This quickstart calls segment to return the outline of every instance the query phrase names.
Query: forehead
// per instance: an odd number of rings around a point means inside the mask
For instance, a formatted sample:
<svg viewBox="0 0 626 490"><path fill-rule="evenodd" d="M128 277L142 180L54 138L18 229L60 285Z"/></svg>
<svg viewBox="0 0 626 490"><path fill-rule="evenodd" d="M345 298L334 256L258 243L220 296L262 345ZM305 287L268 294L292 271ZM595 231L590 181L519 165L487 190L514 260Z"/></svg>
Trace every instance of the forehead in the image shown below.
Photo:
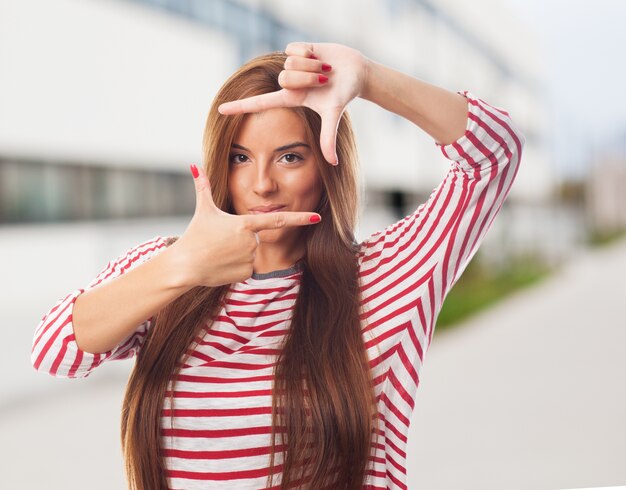
<svg viewBox="0 0 626 490"><path fill-rule="evenodd" d="M242 140L252 140L260 142L267 142L282 141L288 139L306 140L306 128L304 123L295 111L285 108L274 108L262 112L246 114L236 134L235 142L242 144Z"/></svg>

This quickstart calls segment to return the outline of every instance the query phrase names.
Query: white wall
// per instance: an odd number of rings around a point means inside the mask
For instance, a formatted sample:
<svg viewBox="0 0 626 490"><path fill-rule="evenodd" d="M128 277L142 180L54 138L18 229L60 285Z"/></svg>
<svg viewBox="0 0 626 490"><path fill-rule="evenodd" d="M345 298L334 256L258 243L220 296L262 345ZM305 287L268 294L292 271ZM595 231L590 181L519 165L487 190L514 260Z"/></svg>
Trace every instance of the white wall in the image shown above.
<svg viewBox="0 0 626 490"><path fill-rule="evenodd" d="M230 37L149 7L121 1L80 0L0 0L0 153L5 155L28 156L53 160L76 160L101 161L110 165L186 168L190 162L200 161L202 131L212 98L223 80L237 67L237 46Z"/></svg>

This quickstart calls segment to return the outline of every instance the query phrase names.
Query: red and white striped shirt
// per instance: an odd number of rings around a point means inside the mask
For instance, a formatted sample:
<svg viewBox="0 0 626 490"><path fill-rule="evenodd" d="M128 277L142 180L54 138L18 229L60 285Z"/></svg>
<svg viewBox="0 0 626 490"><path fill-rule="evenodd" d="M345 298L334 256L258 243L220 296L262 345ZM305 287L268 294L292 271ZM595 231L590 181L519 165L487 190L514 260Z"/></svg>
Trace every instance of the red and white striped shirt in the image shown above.
<svg viewBox="0 0 626 490"><path fill-rule="evenodd" d="M371 463L364 489L406 488L406 457L407 435L421 368L443 300L471 260L505 200L517 173L525 139L504 110L489 105L468 92L463 92L470 104L466 133L455 142L438 146L452 165L441 183L413 213L361 242L358 258L362 307L362 331L376 386L381 432L377 443L372 446ZM271 390L276 353L289 328L292 309L299 289L301 271L297 266L267 274L254 274L250 279L232 285L227 303L182 370L175 386L174 427L170 427L170 400L164 400L161 425L168 484L171 489L264 489L268 472L271 425ZM77 348L72 323L73 302L85 289L77 289L63 298L45 315L33 334L32 363L37 370L61 377L85 377L104 362L131 358L137 353L150 326L150 319L137 327L136 331L112 350L103 354L86 353ZM158 236L133 248L106 267L86 288L90 288L125 273L164 250L166 238Z"/></svg>

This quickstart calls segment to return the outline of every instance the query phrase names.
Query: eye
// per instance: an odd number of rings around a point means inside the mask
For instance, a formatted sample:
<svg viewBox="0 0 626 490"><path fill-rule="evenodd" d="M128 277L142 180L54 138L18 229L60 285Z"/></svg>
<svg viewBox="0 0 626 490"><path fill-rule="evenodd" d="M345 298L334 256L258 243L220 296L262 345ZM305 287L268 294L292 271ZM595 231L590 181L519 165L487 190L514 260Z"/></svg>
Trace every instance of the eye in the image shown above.
<svg viewBox="0 0 626 490"><path fill-rule="evenodd" d="M289 153L287 154L286 154L281 158L286 159L287 159L287 163L296 163L304 159L300 156L294 153Z"/></svg>
<svg viewBox="0 0 626 490"><path fill-rule="evenodd" d="M247 160L247 156L243 154L231 154L229 158L229 162L232 163L243 163Z"/></svg>

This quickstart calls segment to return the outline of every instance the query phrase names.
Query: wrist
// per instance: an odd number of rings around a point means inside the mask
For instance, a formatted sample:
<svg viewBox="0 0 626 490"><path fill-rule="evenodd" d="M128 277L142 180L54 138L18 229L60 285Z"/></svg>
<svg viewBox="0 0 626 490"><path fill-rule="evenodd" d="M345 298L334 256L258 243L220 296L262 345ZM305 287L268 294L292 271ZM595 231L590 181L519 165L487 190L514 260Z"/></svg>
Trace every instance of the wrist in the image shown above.
<svg viewBox="0 0 626 490"><path fill-rule="evenodd" d="M186 258L185 252L176 241L157 257L161 259L165 275L168 279L167 284L167 288L172 289L181 290L181 294L195 286L195 281L187 266L189 262Z"/></svg>
<svg viewBox="0 0 626 490"><path fill-rule="evenodd" d="M372 72L374 72L376 68L376 63L372 60L363 55L364 61L362 73L361 89L358 96L366 100L371 100L372 94L372 84L373 76Z"/></svg>

